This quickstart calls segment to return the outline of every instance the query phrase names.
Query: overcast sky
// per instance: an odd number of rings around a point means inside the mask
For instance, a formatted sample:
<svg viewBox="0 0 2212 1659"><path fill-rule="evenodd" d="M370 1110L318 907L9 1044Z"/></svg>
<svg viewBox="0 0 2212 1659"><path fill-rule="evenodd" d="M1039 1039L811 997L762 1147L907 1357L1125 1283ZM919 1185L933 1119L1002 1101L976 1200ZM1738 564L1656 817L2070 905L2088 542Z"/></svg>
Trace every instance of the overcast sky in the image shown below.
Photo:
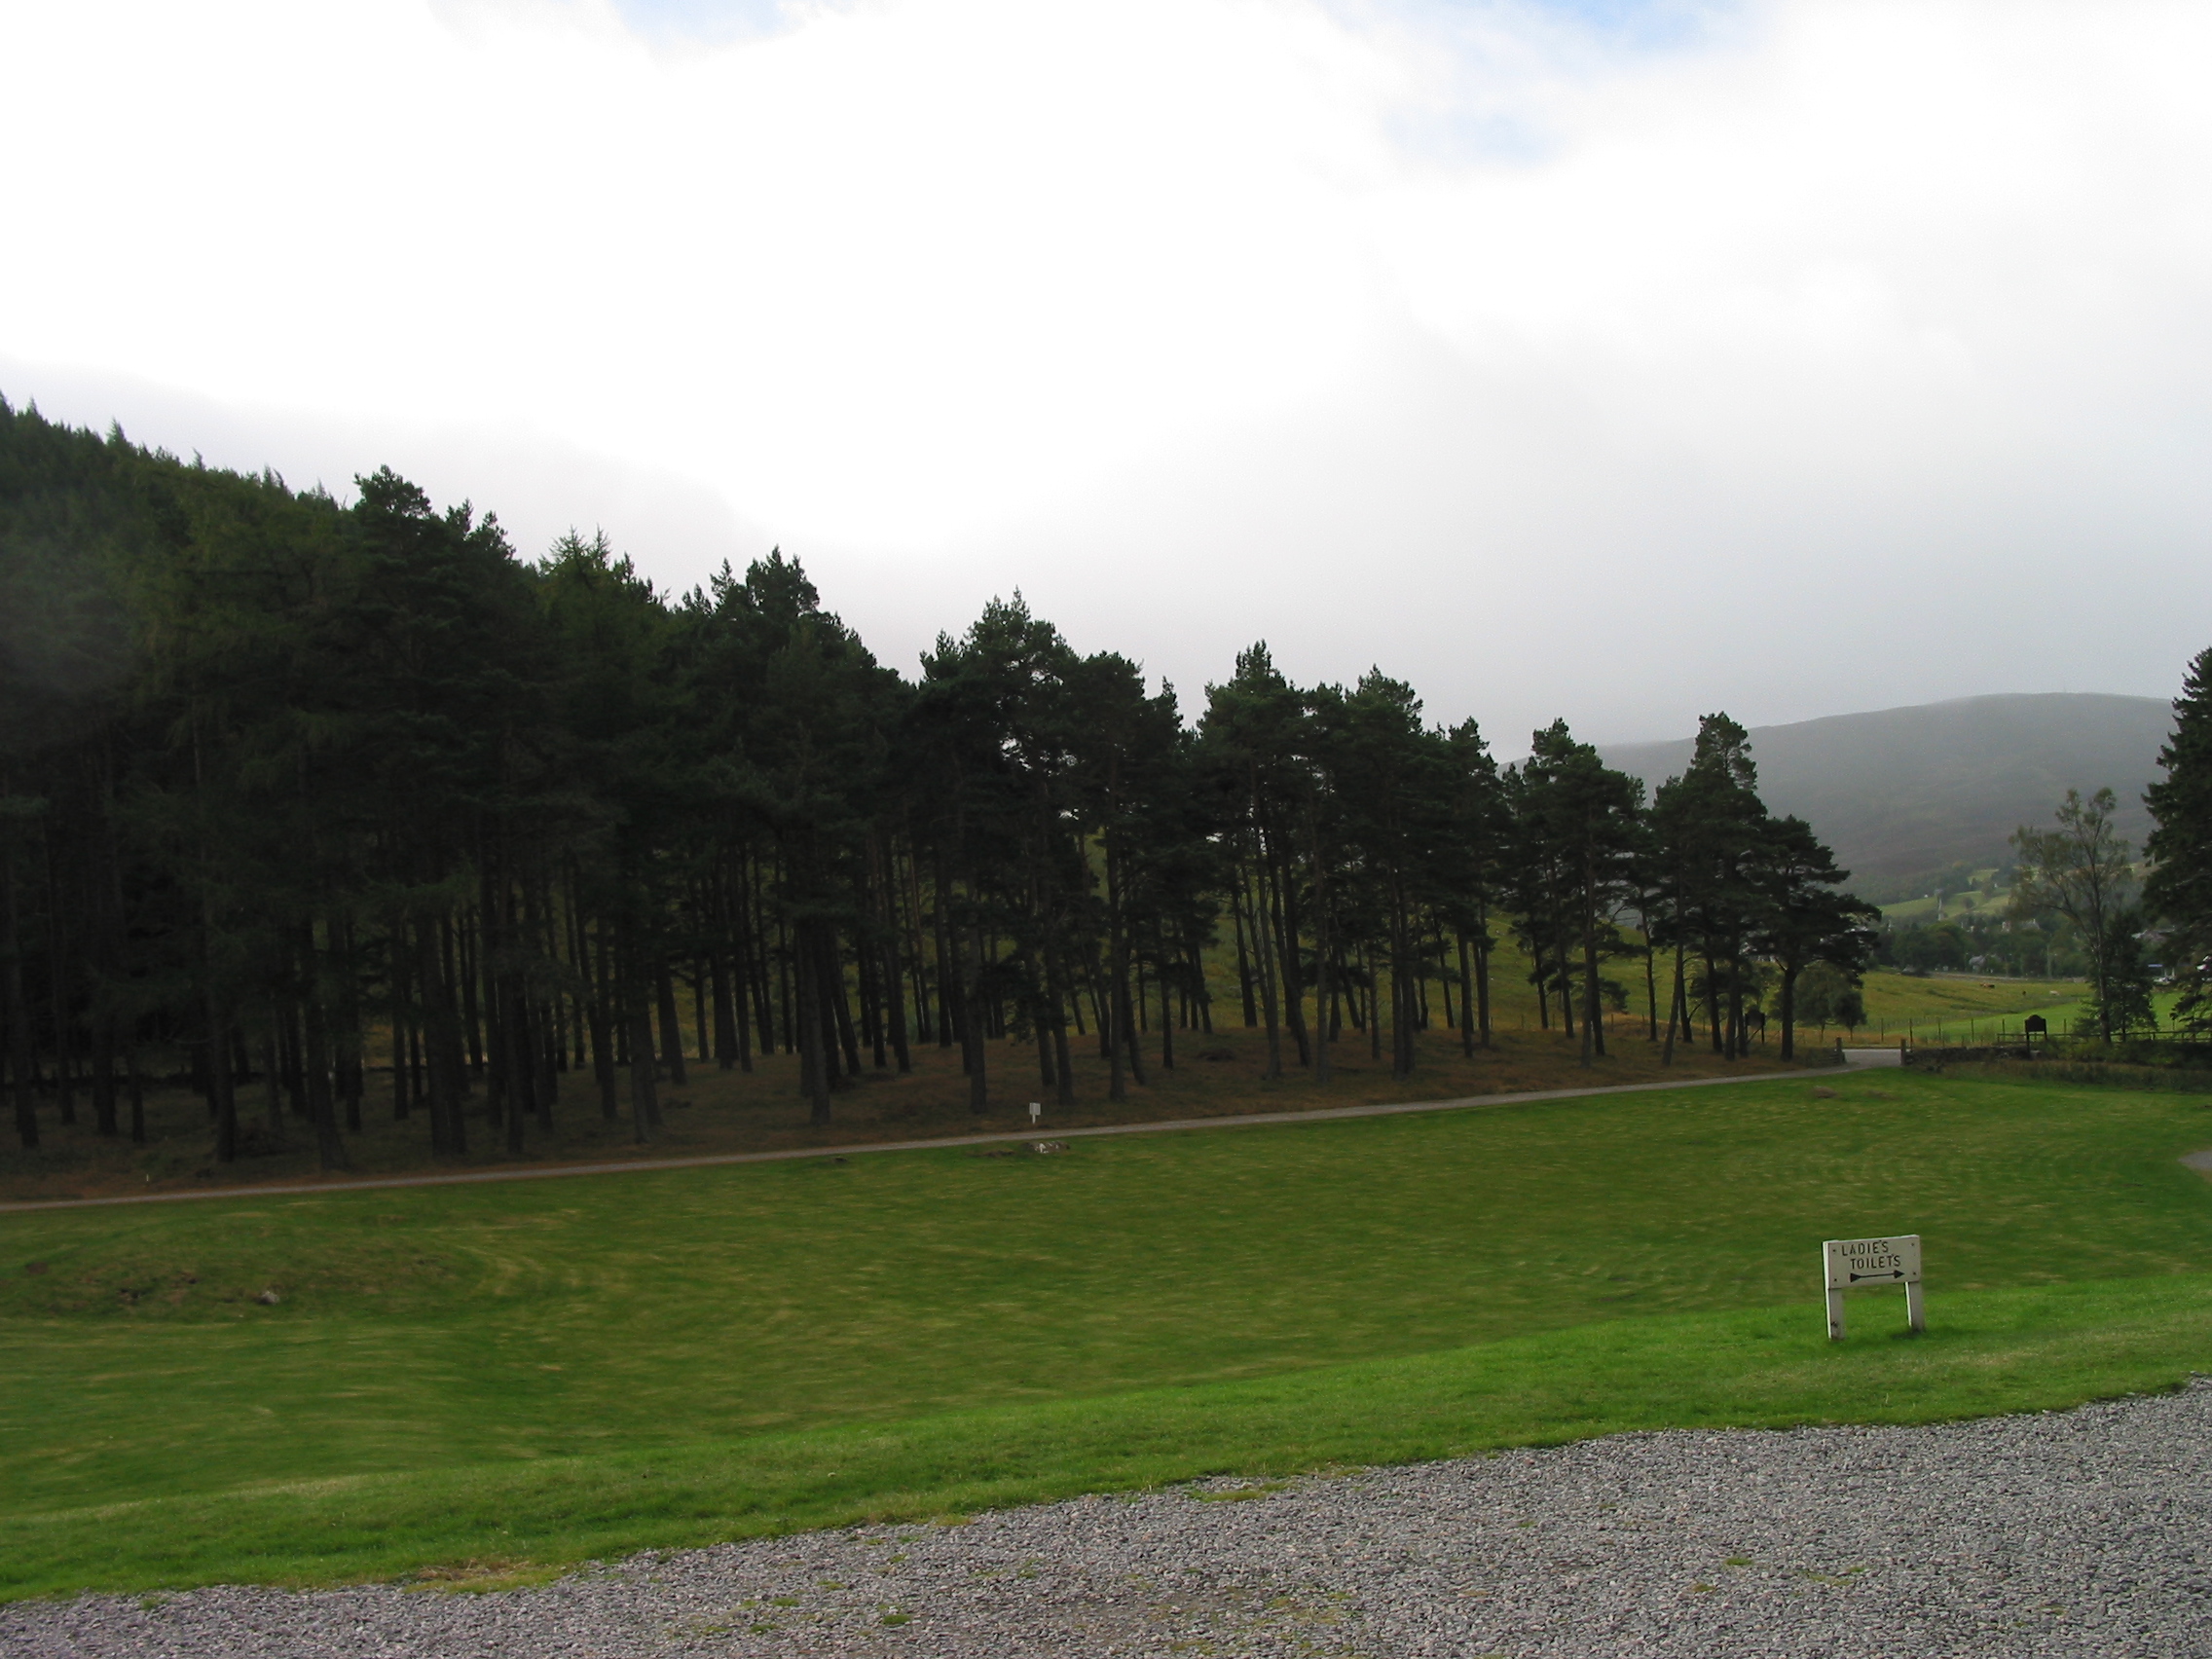
<svg viewBox="0 0 2212 1659"><path fill-rule="evenodd" d="M2186 658L2211 642L2212 6L2118 3L1564 5L1325 0L0 0L0 88L12 121L0 194L0 392L60 418L350 495L351 475L388 461L445 499L496 509L526 554L595 525L670 587L782 545L895 667L1017 587L1081 647L1124 649L1195 699L1257 637L1304 681L1383 670L1415 682L1439 720L1476 715L1507 753L1556 714L1600 741L1679 736L1714 707L1755 724L2003 689L2174 693Z"/></svg>

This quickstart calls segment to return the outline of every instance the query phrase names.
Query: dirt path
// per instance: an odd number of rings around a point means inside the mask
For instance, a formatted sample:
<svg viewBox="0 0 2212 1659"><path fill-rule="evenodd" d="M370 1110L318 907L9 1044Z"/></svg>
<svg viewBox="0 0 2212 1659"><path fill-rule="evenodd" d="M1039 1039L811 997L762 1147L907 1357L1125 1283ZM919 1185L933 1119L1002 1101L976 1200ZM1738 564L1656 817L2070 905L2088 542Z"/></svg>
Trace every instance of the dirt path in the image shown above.
<svg viewBox="0 0 2212 1659"><path fill-rule="evenodd" d="M1460 1097L1452 1099L1161 1121L1069 1129L999 1130L973 1135L680 1158L564 1164L441 1174L229 1187L211 1190L83 1198L0 1202L0 1214L73 1208L544 1179L903 1152L1047 1138L1056 1140L1300 1123L1474 1108L1806 1078L1803 1070L1580 1088L1561 1088Z"/></svg>

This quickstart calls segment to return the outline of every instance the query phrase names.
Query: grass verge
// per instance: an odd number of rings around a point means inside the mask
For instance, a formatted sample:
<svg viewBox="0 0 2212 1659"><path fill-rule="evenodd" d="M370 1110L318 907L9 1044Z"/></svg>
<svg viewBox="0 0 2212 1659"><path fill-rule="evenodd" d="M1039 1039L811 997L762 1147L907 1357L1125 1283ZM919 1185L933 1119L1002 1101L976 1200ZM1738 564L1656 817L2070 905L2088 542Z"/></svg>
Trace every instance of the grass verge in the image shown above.
<svg viewBox="0 0 2212 1659"><path fill-rule="evenodd" d="M1212 1475L1277 1476L1350 1464L1402 1462L1641 1429L1917 1422L2075 1405L2092 1398L2168 1388L2212 1366L2212 1273L1932 1296L1930 1333L1904 1337L1901 1298L1857 1298L1850 1343L1825 1342L1818 1305L1606 1322L1402 1358L1346 1364L1259 1380L1132 1391L780 1435L676 1443L646 1451L357 1475L0 1516L0 1596L147 1590L239 1579L298 1585L414 1575L425 1588L504 1586L587 1559L850 1523L952 1521L983 1507L1127 1491Z"/></svg>

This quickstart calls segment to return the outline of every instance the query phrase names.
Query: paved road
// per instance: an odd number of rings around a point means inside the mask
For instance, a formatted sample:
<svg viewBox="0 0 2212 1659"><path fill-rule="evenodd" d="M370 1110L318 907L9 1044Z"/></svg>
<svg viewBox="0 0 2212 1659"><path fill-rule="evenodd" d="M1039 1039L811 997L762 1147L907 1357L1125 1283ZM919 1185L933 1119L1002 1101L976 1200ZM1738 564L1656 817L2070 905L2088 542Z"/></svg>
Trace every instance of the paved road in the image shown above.
<svg viewBox="0 0 2212 1659"><path fill-rule="evenodd" d="M1803 1070L1583 1088L1563 1088L1471 1096L1433 1101L1376 1104L1299 1111L1151 1122L1072 1129L998 1130L976 1135L653 1160L637 1160L354 1180L319 1181L88 1198L0 1202L0 1213L118 1205L544 1179L926 1150L1049 1137L1055 1140L1300 1123L1500 1106L1808 1077Z"/></svg>

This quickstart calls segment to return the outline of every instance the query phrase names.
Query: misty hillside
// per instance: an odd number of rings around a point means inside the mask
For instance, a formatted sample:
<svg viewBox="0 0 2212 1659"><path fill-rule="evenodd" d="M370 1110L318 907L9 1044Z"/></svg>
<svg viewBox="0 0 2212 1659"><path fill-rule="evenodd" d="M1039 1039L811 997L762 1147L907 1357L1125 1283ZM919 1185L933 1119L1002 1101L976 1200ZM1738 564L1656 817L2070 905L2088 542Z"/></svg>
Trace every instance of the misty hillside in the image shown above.
<svg viewBox="0 0 2212 1659"><path fill-rule="evenodd" d="M1808 819L1866 893L1957 862L1991 865L2005 857L2008 835L2022 823L2044 827L2066 789L2112 788L2120 797L2119 829L2137 845L2153 828L2140 794L2159 775L2156 758L2172 726L2171 705L2156 699L2105 694L2051 693L1993 695L1755 728L1751 733L1762 796L1773 811ZM1683 769L1693 749L1688 740L1601 746L1607 762L1656 785Z"/></svg>

